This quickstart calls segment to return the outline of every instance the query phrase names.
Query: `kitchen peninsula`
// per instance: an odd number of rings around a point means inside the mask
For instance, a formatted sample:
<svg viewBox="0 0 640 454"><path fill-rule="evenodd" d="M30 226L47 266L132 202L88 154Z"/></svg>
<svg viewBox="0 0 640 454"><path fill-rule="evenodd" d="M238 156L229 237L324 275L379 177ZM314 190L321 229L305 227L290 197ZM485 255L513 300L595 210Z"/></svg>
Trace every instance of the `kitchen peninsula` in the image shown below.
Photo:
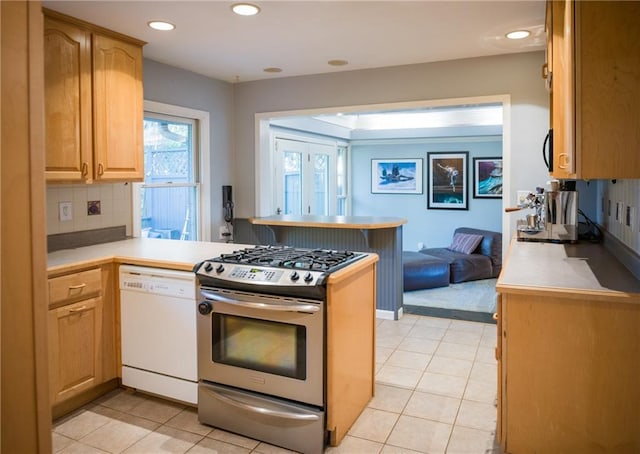
<svg viewBox="0 0 640 454"><path fill-rule="evenodd" d="M255 237L261 244L282 245L309 248L322 248L340 250L349 250L376 253L379 257L377 270L376 307L378 311L378 317L398 319L401 315L403 292L402 267L402 225L407 223L406 219L394 217L358 216L281 215L277 216L255 217L248 220L252 226Z"/></svg>
<svg viewBox="0 0 640 454"><path fill-rule="evenodd" d="M640 390L638 386L637 367L640 361L640 281L628 270L601 244L555 244L512 241L506 262L496 286L498 293L498 335L496 355L498 363L498 437L504 452L639 452L640 448Z"/></svg>

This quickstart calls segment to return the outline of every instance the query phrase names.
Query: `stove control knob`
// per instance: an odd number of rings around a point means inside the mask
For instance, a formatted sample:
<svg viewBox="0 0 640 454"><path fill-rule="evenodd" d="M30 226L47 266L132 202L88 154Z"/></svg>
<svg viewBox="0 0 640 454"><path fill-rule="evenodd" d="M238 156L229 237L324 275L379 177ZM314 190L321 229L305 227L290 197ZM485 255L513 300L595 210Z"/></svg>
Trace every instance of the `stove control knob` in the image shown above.
<svg viewBox="0 0 640 454"><path fill-rule="evenodd" d="M221 264L219 264L216 268L216 272L219 274L223 272L225 269L223 265Z"/></svg>
<svg viewBox="0 0 640 454"><path fill-rule="evenodd" d="M207 262L204 267L205 271L207 272L211 272L212 268L213 270L213 265L209 262Z"/></svg>
<svg viewBox="0 0 640 454"><path fill-rule="evenodd" d="M208 315L212 310L211 304L208 302L204 301L200 303L199 302L198 309L199 313L203 315Z"/></svg>
<svg viewBox="0 0 640 454"><path fill-rule="evenodd" d="M313 279L313 277L311 273L309 272L307 272L304 277L304 282L308 283L312 281Z"/></svg>
<svg viewBox="0 0 640 454"><path fill-rule="evenodd" d="M299 272L293 271L290 275L290 277L291 281L296 282L299 278L300 277L298 273Z"/></svg>

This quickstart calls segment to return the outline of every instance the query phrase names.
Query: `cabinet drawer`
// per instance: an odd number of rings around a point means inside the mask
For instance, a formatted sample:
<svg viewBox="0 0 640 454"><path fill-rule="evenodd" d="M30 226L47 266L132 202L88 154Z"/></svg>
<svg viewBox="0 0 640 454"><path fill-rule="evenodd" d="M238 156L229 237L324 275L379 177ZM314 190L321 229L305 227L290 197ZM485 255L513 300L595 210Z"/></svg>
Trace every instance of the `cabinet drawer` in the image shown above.
<svg viewBox="0 0 640 454"><path fill-rule="evenodd" d="M49 279L49 305L51 306L87 298L93 296L99 295L101 291L101 273L100 268L95 268L89 270Z"/></svg>

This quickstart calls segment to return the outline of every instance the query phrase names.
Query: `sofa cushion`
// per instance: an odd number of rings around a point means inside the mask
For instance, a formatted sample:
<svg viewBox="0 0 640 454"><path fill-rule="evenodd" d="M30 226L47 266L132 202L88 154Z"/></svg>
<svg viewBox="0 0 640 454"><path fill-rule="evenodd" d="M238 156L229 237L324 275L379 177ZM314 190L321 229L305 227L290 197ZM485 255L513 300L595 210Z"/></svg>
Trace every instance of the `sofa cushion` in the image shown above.
<svg viewBox="0 0 640 454"><path fill-rule="evenodd" d="M452 251L461 253L466 254L470 254L474 252L484 237L481 235L465 233L455 233L451 244L448 249Z"/></svg>
<svg viewBox="0 0 640 454"><path fill-rule="evenodd" d="M402 251L403 273L403 279L404 291L441 287L449 285L450 273L450 266L447 261L431 256L417 252L411 251Z"/></svg>
<svg viewBox="0 0 640 454"><path fill-rule="evenodd" d="M492 263L490 258L481 254L465 254L452 251L446 248L432 248L422 250L421 253L425 252L429 255L445 261L450 265L450 283L456 283L481 279L486 279L494 277Z"/></svg>

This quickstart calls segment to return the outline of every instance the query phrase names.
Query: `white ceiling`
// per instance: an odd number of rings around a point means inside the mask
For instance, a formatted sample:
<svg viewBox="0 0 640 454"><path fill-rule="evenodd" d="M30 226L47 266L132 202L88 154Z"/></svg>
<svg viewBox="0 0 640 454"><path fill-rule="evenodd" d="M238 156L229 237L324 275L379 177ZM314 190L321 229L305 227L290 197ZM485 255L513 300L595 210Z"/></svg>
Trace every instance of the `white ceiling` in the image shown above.
<svg viewBox="0 0 640 454"><path fill-rule="evenodd" d="M253 2L261 7L261 14L251 17L241 17L231 13L229 1L107 1L99 0L69 1L44 0L46 7L146 41L143 54L147 58L227 82L242 82L263 79L412 64L544 49L544 0L524 1L362 1L307 0L287 1L262 0ZM161 32L150 29L146 24L152 20L165 20L176 24L176 29L170 32ZM506 40L504 33L523 28L532 31L531 37L518 41ZM326 62L333 59L345 59L350 64L335 68ZM262 70L269 67L283 68L281 73L267 73Z"/></svg>

